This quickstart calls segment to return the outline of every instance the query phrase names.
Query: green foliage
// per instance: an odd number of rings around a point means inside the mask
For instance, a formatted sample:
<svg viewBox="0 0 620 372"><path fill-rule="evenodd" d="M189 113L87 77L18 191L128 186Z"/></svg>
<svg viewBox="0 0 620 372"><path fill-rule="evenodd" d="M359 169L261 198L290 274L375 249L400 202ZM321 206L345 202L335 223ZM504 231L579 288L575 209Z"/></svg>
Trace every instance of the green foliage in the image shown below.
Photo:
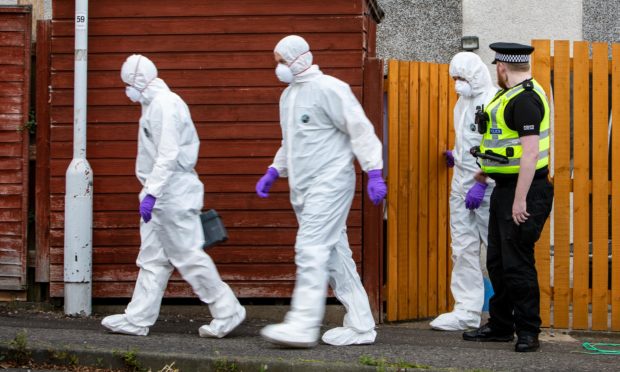
<svg viewBox="0 0 620 372"><path fill-rule="evenodd" d="M36 130L36 124L37 126L35 112L32 108L29 113L29 118L27 122L26 122L21 130L26 130L31 134L35 134Z"/></svg>
<svg viewBox="0 0 620 372"><path fill-rule="evenodd" d="M24 363L30 360L31 356L31 352L28 348L27 333L25 329L16 334L15 338L9 342L9 347L10 351L9 358L15 361L20 363Z"/></svg>
<svg viewBox="0 0 620 372"><path fill-rule="evenodd" d="M390 370L395 370L397 371L413 369L430 369L430 366L423 365L407 362L403 360L399 360L395 362L391 362L384 357L378 358L373 357L368 355L361 355L358 361L361 365L373 366L377 367L377 371L384 372Z"/></svg>
<svg viewBox="0 0 620 372"><path fill-rule="evenodd" d="M51 353L52 358L57 360L63 363L65 363L71 366L77 366L79 363L79 359L76 354L71 354L66 351L54 351Z"/></svg>
<svg viewBox="0 0 620 372"><path fill-rule="evenodd" d="M132 349L124 352L116 351L113 352L114 355L120 357L123 361L128 370L132 372L149 372L139 361L137 357L137 349Z"/></svg>
<svg viewBox="0 0 620 372"><path fill-rule="evenodd" d="M234 362L230 362L225 358L220 359L216 360L215 365L215 371L218 372L238 372L239 370L238 366Z"/></svg>

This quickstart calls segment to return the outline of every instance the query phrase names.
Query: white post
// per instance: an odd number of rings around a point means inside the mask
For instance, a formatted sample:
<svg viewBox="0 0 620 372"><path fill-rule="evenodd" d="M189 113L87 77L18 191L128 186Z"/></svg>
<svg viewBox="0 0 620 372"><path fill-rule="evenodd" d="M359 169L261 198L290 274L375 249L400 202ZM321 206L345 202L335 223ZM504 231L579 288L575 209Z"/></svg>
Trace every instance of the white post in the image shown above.
<svg viewBox="0 0 620 372"><path fill-rule="evenodd" d="M75 15L75 46L74 79L74 123L73 158L66 173L65 216L64 235L65 250L64 255L64 306L65 314L75 316L87 316L91 314L92 280L92 233L93 173L86 158L87 79L87 61L88 51L87 47L88 27L88 0L76 0Z"/></svg>

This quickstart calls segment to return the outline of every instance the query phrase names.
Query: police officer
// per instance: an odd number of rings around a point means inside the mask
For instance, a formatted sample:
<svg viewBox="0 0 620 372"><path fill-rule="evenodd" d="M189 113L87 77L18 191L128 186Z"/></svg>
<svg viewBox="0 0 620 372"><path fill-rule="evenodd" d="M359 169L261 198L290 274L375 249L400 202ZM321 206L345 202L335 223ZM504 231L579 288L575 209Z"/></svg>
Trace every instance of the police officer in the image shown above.
<svg viewBox="0 0 620 372"><path fill-rule="evenodd" d="M550 111L546 95L539 83L532 79L529 60L534 48L527 45L504 42L491 44L490 48L496 52L495 60L498 84L502 88L485 108L483 115L486 125L478 154L483 154L478 160L483 172L477 175L480 180L489 177L495 180L496 186L491 197L488 238L487 267L495 294L490 300L490 318L488 323L477 329L463 333L463 339L471 341L512 341L516 330L518 339L514 350L518 352L536 351L539 347L538 337L541 323L539 312L539 289L535 265L534 248L551 210L553 199L553 186L548 180Z"/></svg>

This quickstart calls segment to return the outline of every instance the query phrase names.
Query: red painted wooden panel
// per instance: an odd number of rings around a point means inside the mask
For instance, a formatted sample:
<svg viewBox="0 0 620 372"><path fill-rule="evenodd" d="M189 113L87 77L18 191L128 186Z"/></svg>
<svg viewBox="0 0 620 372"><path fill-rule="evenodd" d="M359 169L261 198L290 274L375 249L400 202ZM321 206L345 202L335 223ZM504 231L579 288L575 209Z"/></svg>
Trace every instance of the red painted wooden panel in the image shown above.
<svg viewBox="0 0 620 372"><path fill-rule="evenodd" d="M0 81L0 97L22 97L24 92L23 90L24 88L23 84L19 82L14 82ZM7 59L11 56L2 56Z"/></svg>
<svg viewBox="0 0 620 372"><path fill-rule="evenodd" d="M8 114L0 113L0 130L8 130L13 131L18 130L22 130L24 124L22 121L24 115L18 114ZM23 86L21 92L24 92ZM28 101L23 101L26 102Z"/></svg>
<svg viewBox="0 0 620 372"><path fill-rule="evenodd" d="M254 193L257 180L256 175L242 175L234 176L210 175L206 177L200 176L204 183L206 193L218 192L243 193ZM137 194L141 188L137 178L130 176L107 176L97 177L94 178L94 186L98 193L106 194L109 193L120 193L135 192ZM64 177L52 177L50 183L50 191L54 194L64 194L65 188ZM287 182L275 182L271 190L273 192L283 192L288 190ZM357 191L361 189L360 181L358 177L357 184ZM67 158L67 167L69 162Z"/></svg>
<svg viewBox="0 0 620 372"><path fill-rule="evenodd" d="M19 31L4 31L0 33L0 47L4 47L9 46L7 47L17 46L22 48L26 45L26 41L24 37L24 33L23 29Z"/></svg>
<svg viewBox="0 0 620 372"><path fill-rule="evenodd" d="M139 184L134 175L137 130L140 108L127 100L119 74L122 63L129 53L144 53L157 64L160 76L188 103L201 140L200 158L196 169L205 185L205 208L217 208L229 230L230 240L220 247L209 250L225 280L242 297L290 296L294 279L294 246L297 224L290 205L286 179L276 182L269 199L259 199L254 192L255 183L271 162L281 140L278 107L279 96L285 87L275 77L272 50L278 40L290 32L302 35L310 41L315 59L324 72L350 83L358 99L362 100L367 22L363 0L301 2L293 0L233 0L221 2L183 0L172 3L163 0L124 2L112 0L105 3L93 2L89 9L89 37L88 158L94 172L94 272L93 293L95 297L131 297L137 269L134 264L140 242L137 215ZM50 252L50 292L53 297L62 296L63 237L65 173L72 154L73 92L73 0L53 1L53 18L50 30L50 100L46 187L48 191L46 219ZM349 236L356 262L362 263L362 186L358 176L356 197L349 218ZM181 297L194 296L190 288L175 276L166 295Z"/></svg>
<svg viewBox="0 0 620 372"><path fill-rule="evenodd" d="M211 141L203 140L200 148L198 166L202 163L208 164L211 159L205 158L223 158L272 157L280 145L280 140L272 139L265 140L217 140ZM136 148L137 144L132 135L131 141L106 141L88 142L87 147L88 159L106 159L117 158L126 159L131 169L130 175L134 174ZM55 158L68 159L72 157L72 142L54 142L52 146L51 150Z"/></svg>
<svg viewBox="0 0 620 372"><path fill-rule="evenodd" d="M279 125L275 122L235 122L231 123L215 122L196 122L195 124L198 134L203 140L220 139L250 139L254 140L255 138L281 140L281 131ZM137 123L121 124L111 124L103 123L89 125L88 130L88 137L90 141L118 141L135 140L137 136L138 127ZM71 141L73 134L72 126L66 125L55 125L51 130L51 142L57 142Z"/></svg>
<svg viewBox="0 0 620 372"><path fill-rule="evenodd" d="M13 208L17 209L21 208L21 197L17 195L0 195L0 208Z"/></svg>
<svg viewBox="0 0 620 372"><path fill-rule="evenodd" d="M4 170L0 171L0 184L13 184L17 182L22 179L24 175L22 171Z"/></svg>
<svg viewBox="0 0 620 372"><path fill-rule="evenodd" d="M219 211L228 210L245 210L250 211L261 210L265 211L280 210L290 210L290 203L288 193L279 192L271 192L269 199L254 198L255 193L235 194L222 192L220 193L209 193L205 194L204 204L205 208L213 208ZM122 211L127 210L137 212L139 204L137 195L132 193L131 194L113 193L115 194L101 194L95 195L93 203L95 212L100 211ZM52 211L64 211L64 196L56 194L51 196L50 201L50 207ZM357 212L361 207L361 198L356 198L353 203L352 210ZM0 208L2 207L4 199L0 199Z"/></svg>
<svg viewBox="0 0 620 372"><path fill-rule="evenodd" d="M270 53L275 45L283 36L282 34L248 34L244 35L226 34L216 36L195 34L190 37L186 35L173 35L105 36L89 35L89 53L96 53L124 52L131 53L138 51L142 53L157 52L163 50L170 52L194 52L198 51L213 52L260 51ZM306 34L300 33L315 50L331 50L340 49L349 50L362 49L364 40L361 33ZM73 38L52 38L52 48L58 53L72 53L74 46ZM6 40L7 45L13 45L11 40ZM4 44L1 38L0 46Z"/></svg>
<svg viewBox="0 0 620 372"><path fill-rule="evenodd" d="M271 68L275 67L273 55L265 51L256 51L252 52L242 50L231 53L209 53L185 52L180 59L179 54L165 51L149 53L148 57L157 63L157 68L161 71L179 69L199 70L204 69L238 69ZM322 68L353 67L362 68L362 59L358 50L329 50L319 51L314 50L313 54L315 63L319 64ZM116 52L97 55L89 55L89 61L88 65L89 71L117 71L128 54ZM73 54L54 54L52 58L52 70L57 71L71 71L73 67Z"/></svg>
<svg viewBox="0 0 620 372"><path fill-rule="evenodd" d="M171 87L175 88L208 87L263 87L268 86L284 88L278 81L274 73L274 65L270 68L256 69L184 70L168 70L159 74ZM95 71L89 74L89 88L117 88L117 95L122 94L124 86L119 77L118 71ZM324 71L354 86L362 85L362 71L358 68L331 68ZM52 79L52 85L58 89L68 89L73 87L73 74L69 71L53 72Z"/></svg>
<svg viewBox="0 0 620 372"><path fill-rule="evenodd" d="M254 298L269 297L290 297L293 289L293 282L278 282L256 281L254 282L229 282L230 286L239 297L250 297ZM93 291L93 297L100 298L108 298L131 297L132 295L135 283L133 282L115 281L117 282L94 282L92 287ZM189 285L182 281L170 281L164 296L171 297L195 297L194 293ZM50 293L55 297L62 297L64 294L64 286L62 282L52 282L50 286Z"/></svg>
<svg viewBox="0 0 620 372"><path fill-rule="evenodd" d="M37 105L36 110L37 129L36 134L36 145L37 153L35 185L36 201L35 205L36 237L35 282L49 282L49 213L50 209L49 182L50 142L54 140L50 138L50 78L51 70L50 63L51 48L50 44L51 32L51 20L37 22L37 41L36 101Z"/></svg>
<svg viewBox="0 0 620 372"><path fill-rule="evenodd" d="M268 229L254 228L228 228L229 238L227 244L234 245L250 245L254 246L273 245L288 245L292 247L295 240L296 228L272 228ZM115 229L93 229L93 246L140 245L140 240L138 229ZM50 238L51 246L62 247L64 244L63 231L55 229L51 231ZM352 227L347 230L350 245L361 244L361 228Z"/></svg>
<svg viewBox="0 0 620 372"><path fill-rule="evenodd" d="M28 200L28 136L23 132L24 118L28 117L29 105L31 43L31 11L30 7L6 6L0 8L0 290L24 290L26 283L27 232Z"/></svg>
<svg viewBox="0 0 620 372"><path fill-rule="evenodd" d="M2 46L0 49L0 65L9 65L18 64L19 59L23 54L23 47Z"/></svg>
<svg viewBox="0 0 620 372"><path fill-rule="evenodd" d="M224 221L227 221L227 229L239 227L240 228L278 228L297 227L297 221L294 213L287 211L272 211L268 214L263 211L220 211L219 213ZM95 212L93 218L93 226L95 229L100 228L138 228L140 220L138 212L134 211L110 212ZM51 228L56 229L62 229L64 225L64 211L60 212L51 212L50 219ZM19 210L0 209L0 219L7 221L20 221L19 216ZM352 214L348 220L348 227L360 227L361 223L360 214Z"/></svg>
<svg viewBox="0 0 620 372"><path fill-rule="evenodd" d="M22 82L26 80L24 66L18 65L0 65L0 74L4 82ZM24 46L20 46L20 48L24 49Z"/></svg>
<svg viewBox="0 0 620 372"><path fill-rule="evenodd" d="M362 26L363 19L360 13L347 16L315 16L269 15L263 16L231 17L193 17L188 19L180 17L153 18L147 19L142 18L122 19L92 19L89 25L89 33L96 35L180 35L187 34L190 29L192 33L205 34L223 34L246 33L252 34L263 33L295 33L299 32L334 33L340 33L345 32L358 33ZM53 37L74 36L74 25L73 20L60 20L54 23Z"/></svg>
<svg viewBox="0 0 620 372"><path fill-rule="evenodd" d="M24 32L24 27L23 18L15 17L14 14L10 14L12 10L8 10L7 12L4 11L0 12L0 32L10 31L19 32Z"/></svg>
<svg viewBox="0 0 620 372"><path fill-rule="evenodd" d="M172 2L165 0L151 0L147 2L148 6L140 1L109 0L104 3L100 2L92 2L89 9L89 18L128 18L189 16L231 16L266 15L332 15L354 14L361 15L363 10L363 0L334 1L330 0L314 0L310 2L301 2L297 0L243 0L209 1L179 0ZM53 19L73 18L74 14L74 5L72 1L53 1Z"/></svg>
<svg viewBox="0 0 620 372"><path fill-rule="evenodd" d="M211 248L207 251L217 264L223 263L273 263L292 262L294 259L294 249L290 246L263 246L258 249L254 247L225 245ZM114 247L100 247L94 250L93 255L93 264L134 264L139 251L139 246L116 246ZM57 248L52 248L50 259L53 264L63 265L63 250L61 246ZM353 259L357 262L361 262L361 246L355 245L351 247L353 252Z"/></svg>
<svg viewBox="0 0 620 372"><path fill-rule="evenodd" d="M22 238L22 226L23 224L21 219L13 222L7 222L9 221L3 222L0 226L0 235L8 237L15 237ZM21 209L15 209L9 211L13 212L8 214L9 216L17 214L21 214ZM21 256L22 254L21 250L14 252ZM9 250L13 250L10 247ZM7 249L6 247L3 249Z"/></svg>

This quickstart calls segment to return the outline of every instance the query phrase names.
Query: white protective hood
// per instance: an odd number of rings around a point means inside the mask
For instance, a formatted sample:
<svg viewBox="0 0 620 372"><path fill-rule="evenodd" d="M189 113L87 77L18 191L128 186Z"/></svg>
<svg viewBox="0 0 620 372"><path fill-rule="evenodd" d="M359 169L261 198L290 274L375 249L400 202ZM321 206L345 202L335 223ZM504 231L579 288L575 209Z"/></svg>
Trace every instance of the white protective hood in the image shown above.
<svg viewBox="0 0 620 372"><path fill-rule="evenodd" d="M493 97L498 90L493 84L487 67L478 55L471 52L462 52L455 55L450 63L449 72L452 77L459 77L466 80L472 87L472 97L459 97L454 109L455 143L453 154L455 161L454 174L452 182L452 190L464 198L466 193L474 184L473 176L480 169L475 159L469 152L471 147L480 145L482 135L478 133L477 128L474 123L474 119L477 106L486 105Z"/></svg>

